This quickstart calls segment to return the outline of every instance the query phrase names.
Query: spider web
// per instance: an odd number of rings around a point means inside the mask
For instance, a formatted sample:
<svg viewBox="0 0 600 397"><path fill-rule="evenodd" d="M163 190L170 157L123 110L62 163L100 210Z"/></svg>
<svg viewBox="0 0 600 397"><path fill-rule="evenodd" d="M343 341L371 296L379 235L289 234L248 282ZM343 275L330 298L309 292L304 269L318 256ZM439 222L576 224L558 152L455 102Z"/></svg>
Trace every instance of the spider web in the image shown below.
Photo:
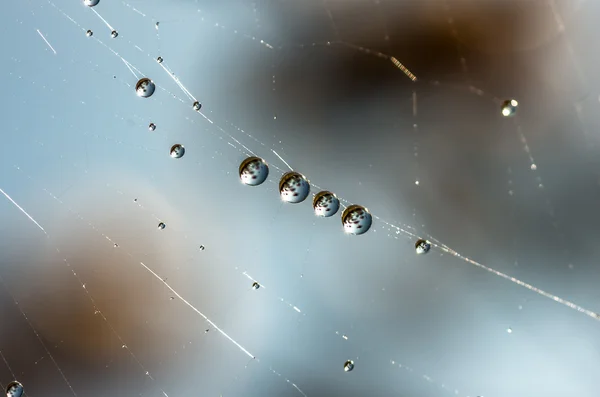
<svg viewBox="0 0 600 397"><path fill-rule="evenodd" d="M549 126L536 119L549 109L531 105L509 120L499 114L500 103L513 95L469 68L480 61L460 37L460 7L448 2L438 16L452 46L438 46L424 37L419 41L393 27L398 15L416 11L371 0L347 6L329 0L301 6L284 3L232 3L225 6L102 1L93 9L76 2L15 2L4 25L8 59L2 66L10 112L5 124L2 189L5 200L2 247L3 313L1 383L18 378L29 396L106 395L174 396L188 394L235 396L392 395L592 395L584 374L598 367L598 340L588 336L597 326L593 292L587 287L592 271L581 255L571 249L573 224L566 218L573 201L555 200L561 187L546 184L560 172L540 131ZM282 204L277 193L279 179L289 166L310 178L313 191L334 190L344 205L366 204L375 217L371 230L362 237L344 236L338 219L315 219L307 202L296 206ZM582 133L573 146L587 155L569 164L591 181L598 169L587 156L596 148L589 129L587 81L573 42L563 40L569 71L578 88L566 94L566 123ZM252 189L238 184L238 163L251 154L267 159L272 173L264 186ZM154 79L158 90L149 100L135 97L134 85L141 76ZM415 53L445 48L453 64L430 65ZM429 255L415 258L414 243L420 237L434 244ZM185 146L186 156L173 161L167 152L176 142ZM548 3L558 31L565 31L560 9ZM344 374L344 361L354 360L355 370ZM474 134L478 128L489 128L494 134ZM566 350L554 342L569 337ZM204 105L199 113L191 108L196 100ZM556 277L546 275L550 262ZM440 195L445 207L435 208ZM357 101L354 91L368 99Z"/></svg>

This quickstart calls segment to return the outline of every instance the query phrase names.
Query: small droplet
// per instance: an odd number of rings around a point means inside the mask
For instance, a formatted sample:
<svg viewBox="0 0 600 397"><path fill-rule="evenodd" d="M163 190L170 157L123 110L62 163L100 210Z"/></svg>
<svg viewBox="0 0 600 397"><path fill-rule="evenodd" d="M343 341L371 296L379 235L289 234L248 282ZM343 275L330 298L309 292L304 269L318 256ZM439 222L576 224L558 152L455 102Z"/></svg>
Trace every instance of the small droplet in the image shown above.
<svg viewBox="0 0 600 397"><path fill-rule="evenodd" d="M281 199L285 202L295 204L303 202L307 198L310 193L310 183L304 175L294 171L291 171L284 174L281 178L279 184L279 191Z"/></svg>
<svg viewBox="0 0 600 397"><path fill-rule="evenodd" d="M202 106L197 100L193 105L193 109L196 111L200 111L202 107Z"/></svg>
<svg viewBox="0 0 600 397"><path fill-rule="evenodd" d="M163 58L160 56L158 56L156 61L160 64L163 63Z"/></svg>
<svg viewBox="0 0 600 397"><path fill-rule="evenodd" d="M350 205L343 211L341 218L344 233L352 235L361 235L367 232L372 227L372 216L366 207L359 205Z"/></svg>
<svg viewBox="0 0 600 397"><path fill-rule="evenodd" d="M160 22L156 22L155 25L155 27L158 31L159 27Z"/></svg>
<svg viewBox="0 0 600 397"><path fill-rule="evenodd" d="M150 123L148 127L149 131L155 131L156 127L157 126L153 123Z"/></svg>
<svg viewBox="0 0 600 397"><path fill-rule="evenodd" d="M200 251L204 251L205 250L205 246L201 245L200 245L199 249Z"/></svg>
<svg viewBox="0 0 600 397"><path fill-rule="evenodd" d="M349 372L353 370L354 368L354 362L351 360L347 360L344 364L344 370L345 372Z"/></svg>
<svg viewBox="0 0 600 397"><path fill-rule="evenodd" d="M531 164L531 170L536 170L537 168L536 164Z"/></svg>
<svg viewBox="0 0 600 397"><path fill-rule="evenodd" d="M175 159L178 159L184 156L185 152L185 148L180 144L176 144L172 146L170 150L170 156Z"/></svg>
<svg viewBox="0 0 600 397"><path fill-rule="evenodd" d="M160 230L164 230L166 228L166 224L162 222L161 221L158 225L158 229Z"/></svg>
<svg viewBox="0 0 600 397"><path fill-rule="evenodd" d="M98 4L100 0L84 0L84 4L89 7L93 7L97 5L99 5Z"/></svg>
<svg viewBox="0 0 600 397"><path fill-rule="evenodd" d="M509 327L507 330L507 331L509 334L513 332L512 328Z"/></svg>
<svg viewBox="0 0 600 397"><path fill-rule="evenodd" d="M20 382L16 381L12 381L7 385L6 390L6 397L19 397L23 396L24 392L24 388L22 384Z"/></svg>
<svg viewBox="0 0 600 397"><path fill-rule="evenodd" d="M316 216L321 217L330 217L336 214L340 207L340 201L334 193L327 191L321 191L314 196L313 203L313 209Z"/></svg>
<svg viewBox="0 0 600 397"><path fill-rule="evenodd" d="M87 30L86 35L88 37L94 36L93 35L93 31L91 30Z"/></svg>
<svg viewBox="0 0 600 397"><path fill-rule="evenodd" d="M118 36L118 32L115 30L114 29L111 33L111 38L117 38Z"/></svg>
<svg viewBox="0 0 600 397"><path fill-rule="evenodd" d="M136 94L139 97L144 98L148 98L154 94L156 87L152 80L146 77L144 77L139 80L136 84L135 88Z"/></svg>
<svg viewBox="0 0 600 397"><path fill-rule="evenodd" d="M501 108L501 112L504 117L508 117L513 116L516 112L518 106L518 102L516 100L512 99L510 100L505 100L502 104Z"/></svg>
<svg viewBox="0 0 600 397"><path fill-rule="evenodd" d="M419 239L415 244L415 250L417 254L424 254L428 253L431 248L431 243L423 239Z"/></svg>
<svg viewBox="0 0 600 397"><path fill-rule="evenodd" d="M254 282L252 285L252 287L255 291L256 290L260 288L260 284L258 282Z"/></svg>
<svg viewBox="0 0 600 397"><path fill-rule="evenodd" d="M252 156L247 158L243 160L239 167L239 177L243 184L250 186L257 186L262 184L267 178L269 174L269 169L267 163L261 158Z"/></svg>

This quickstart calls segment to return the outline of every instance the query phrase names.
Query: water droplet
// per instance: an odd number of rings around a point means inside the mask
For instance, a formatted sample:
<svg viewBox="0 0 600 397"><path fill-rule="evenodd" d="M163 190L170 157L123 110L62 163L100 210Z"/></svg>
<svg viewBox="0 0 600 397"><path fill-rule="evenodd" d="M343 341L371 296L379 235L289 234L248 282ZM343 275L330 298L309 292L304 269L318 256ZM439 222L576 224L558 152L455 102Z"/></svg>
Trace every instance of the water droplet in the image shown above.
<svg viewBox="0 0 600 397"><path fill-rule="evenodd" d="M509 334L513 332L512 328L509 327L507 330L507 331Z"/></svg>
<svg viewBox="0 0 600 397"><path fill-rule="evenodd" d="M504 117L508 117L513 116L516 112L518 106L518 102L516 100L512 99L510 100L505 100L502 104L501 108L501 112Z"/></svg>
<svg viewBox="0 0 600 397"><path fill-rule="evenodd" d="M118 32L115 30L114 29L111 33L111 38L117 38L118 36Z"/></svg>
<svg viewBox="0 0 600 397"><path fill-rule="evenodd" d="M347 360L344 364L344 370L345 372L349 372L353 370L354 368L354 362L351 360Z"/></svg>
<svg viewBox="0 0 600 397"><path fill-rule="evenodd" d="M204 251L205 250L205 246L201 245L200 245L199 249L201 250L199 251Z"/></svg>
<svg viewBox="0 0 600 397"><path fill-rule="evenodd" d="M152 96L155 91L156 87L152 80L148 78L144 77L137 82L135 88L136 94L138 97L145 98Z"/></svg>
<svg viewBox="0 0 600 397"><path fill-rule="evenodd" d="M172 146L170 150L170 156L175 159L178 159L184 156L185 152L185 148L180 144L176 144Z"/></svg>
<svg viewBox="0 0 600 397"><path fill-rule="evenodd" d="M83 1L84 5L85 5L89 7L93 7L97 5L98 5L100 0L85 0Z"/></svg>
<svg viewBox="0 0 600 397"><path fill-rule="evenodd" d="M248 157L240 163L239 172L239 177L243 184L250 186L257 186L262 184L267 178L269 174L269 169L267 163L263 159L256 157Z"/></svg>
<svg viewBox="0 0 600 397"><path fill-rule="evenodd" d="M91 30L87 30L86 35L88 37L94 36L93 35L93 31Z"/></svg>
<svg viewBox="0 0 600 397"><path fill-rule="evenodd" d="M156 127L157 126L153 123L150 123L148 127L149 131L155 131Z"/></svg>
<svg viewBox="0 0 600 397"><path fill-rule="evenodd" d="M281 199L285 202L290 203L299 203L305 200L308 196L310 192L310 183L305 176L297 172L292 171L284 174L281 178L279 184L279 191Z"/></svg>
<svg viewBox="0 0 600 397"><path fill-rule="evenodd" d="M158 31L159 27L160 22L156 22L155 25L155 27Z"/></svg>
<svg viewBox="0 0 600 397"><path fill-rule="evenodd" d="M423 239L419 239L415 244L415 250L417 254L424 254L428 253L431 247L431 244L427 241Z"/></svg>
<svg viewBox="0 0 600 397"><path fill-rule="evenodd" d="M200 104L197 100L193 105L193 109L196 111L200 111L202 107L201 102Z"/></svg>
<svg viewBox="0 0 600 397"><path fill-rule="evenodd" d="M531 170L536 170L537 168L536 164L531 164Z"/></svg>
<svg viewBox="0 0 600 397"><path fill-rule="evenodd" d="M160 55L159 58L158 56L156 60L159 64L163 63L163 59Z"/></svg>
<svg viewBox="0 0 600 397"><path fill-rule="evenodd" d="M343 229L346 234L360 235L366 233L370 228L372 224L372 216L368 210L368 209L360 205L351 205L346 208L342 214L341 221L342 219Z"/></svg>
<svg viewBox="0 0 600 397"><path fill-rule="evenodd" d="M166 224L162 222L161 221L158 225L158 229L160 230L164 230L166 228Z"/></svg>
<svg viewBox="0 0 600 397"><path fill-rule="evenodd" d="M252 285L252 287L255 291L256 290L260 288L260 284L258 282L254 282Z"/></svg>
<svg viewBox="0 0 600 397"><path fill-rule="evenodd" d="M327 191L321 191L314 196L313 203L313 208L316 216L321 217L330 217L336 214L340 207L340 201L334 193Z"/></svg>
<svg viewBox="0 0 600 397"><path fill-rule="evenodd" d="M6 390L6 397L22 397L24 393L24 388L22 384L20 382L16 381L12 381L7 385Z"/></svg>

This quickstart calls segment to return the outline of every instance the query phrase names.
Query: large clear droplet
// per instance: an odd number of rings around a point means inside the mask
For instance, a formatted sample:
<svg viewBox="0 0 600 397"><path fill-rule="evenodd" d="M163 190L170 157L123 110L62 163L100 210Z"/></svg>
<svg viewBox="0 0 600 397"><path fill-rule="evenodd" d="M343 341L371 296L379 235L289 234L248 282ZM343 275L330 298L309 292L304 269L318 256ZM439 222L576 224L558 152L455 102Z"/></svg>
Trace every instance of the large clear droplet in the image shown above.
<svg viewBox="0 0 600 397"><path fill-rule="evenodd" d="M170 150L170 156L175 159L178 159L184 156L185 152L185 148L180 144L176 144L172 146Z"/></svg>
<svg viewBox="0 0 600 397"><path fill-rule="evenodd" d="M372 216L368 210L368 209L360 205L352 205L347 207L342 214L343 231L348 234L359 235L366 233L370 228L372 224Z"/></svg>
<svg viewBox="0 0 600 397"><path fill-rule="evenodd" d="M256 157L248 157L240 163L239 172L239 177L243 184L250 186L257 186L262 184L268 177L269 173L269 169L267 163L263 159Z"/></svg>
<svg viewBox="0 0 600 397"><path fill-rule="evenodd" d="M415 250L417 254L426 254L431 248L431 243L423 239L419 239L415 244Z"/></svg>
<svg viewBox="0 0 600 397"><path fill-rule="evenodd" d="M197 100L193 105L193 109L196 111L200 111L202 107L202 106Z"/></svg>
<svg viewBox="0 0 600 397"><path fill-rule="evenodd" d="M149 131L155 131L156 127L157 126L153 123L150 123L148 127Z"/></svg>
<svg viewBox="0 0 600 397"><path fill-rule="evenodd" d="M162 222L161 221L158 225L158 229L160 230L164 230L166 228L166 224Z"/></svg>
<svg viewBox="0 0 600 397"><path fill-rule="evenodd" d="M111 38L117 38L118 36L118 32L115 30L114 29L111 33Z"/></svg>
<svg viewBox="0 0 600 397"><path fill-rule="evenodd" d="M283 201L289 203L299 203L305 200L308 196L310 192L310 183L305 176L297 172L292 171L284 174L280 179L279 188L280 196Z"/></svg>
<svg viewBox="0 0 600 397"><path fill-rule="evenodd" d="M97 5L98 5L100 0L83 0L84 5L88 6L89 7L93 7Z"/></svg>
<svg viewBox="0 0 600 397"><path fill-rule="evenodd" d="M144 77L137 82L135 88L136 94L138 97L145 98L152 96L156 89L155 85L151 79Z"/></svg>
<svg viewBox="0 0 600 397"><path fill-rule="evenodd" d="M344 370L345 372L349 372L353 370L354 368L354 362L351 360L347 360L344 364Z"/></svg>
<svg viewBox="0 0 600 397"><path fill-rule="evenodd" d="M12 381L7 385L6 390L6 396L9 397L22 397L24 393L24 388L23 386L20 382L16 381Z"/></svg>
<svg viewBox="0 0 600 397"><path fill-rule="evenodd" d="M87 30L86 35L88 37L94 36L93 35L93 31L91 30Z"/></svg>
<svg viewBox="0 0 600 397"><path fill-rule="evenodd" d="M516 113L518 105L517 101L513 99L509 100L505 100L502 104L501 108L501 112L504 117L508 117L512 116Z"/></svg>
<svg viewBox="0 0 600 397"><path fill-rule="evenodd" d="M314 196L313 203L313 208L316 216L321 217L330 217L336 214L340 207L340 201L334 193L327 191L321 191Z"/></svg>

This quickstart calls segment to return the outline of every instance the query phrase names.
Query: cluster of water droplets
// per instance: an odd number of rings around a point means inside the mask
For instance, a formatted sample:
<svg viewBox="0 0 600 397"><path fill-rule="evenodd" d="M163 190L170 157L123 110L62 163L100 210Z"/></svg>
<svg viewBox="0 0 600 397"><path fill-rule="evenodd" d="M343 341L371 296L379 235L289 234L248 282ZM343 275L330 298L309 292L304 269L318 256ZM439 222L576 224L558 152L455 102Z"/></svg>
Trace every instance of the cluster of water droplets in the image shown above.
<svg viewBox="0 0 600 397"><path fill-rule="evenodd" d="M294 171L289 171L282 176L279 183L279 194L282 202L295 204L304 202L310 194L310 181L303 175ZM370 229L374 218L366 207L359 205L348 205L343 211L341 215L343 230L346 234L360 235L365 233ZM269 167L264 159L251 155L240 164L239 176L242 183L249 186L259 186L267 180L269 173ZM318 217L327 218L335 215L343 205L335 194L329 191L323 190L313 195L313 206L314 214ZM137 82L135 89L136 95L141 98L150 98L156 90L156 86L150 78L144 77ZM506 117L514 116L517 110L518 103L515 99L504 100L501 106L501 114ZM432 246L432 242L418 238L415 244L415 250L417 254L425 254L429 252ZM185 153L185 147L180 144L174 144L170 149L170 156L175 159L181 159ZM344 363L344 371L349 372L354 369L354 363L351 359ZM84 4L90 7L96 6L100 0L84 0ZM202 105L197 100L192 103L193 110L200 112ZM260 288L261 284L257 282L252 282L252 289L256 290ZM155 131L156 125L151 122L148 126L149 131ZM160 222L157 229L162 230L166 228L166 223ZM118 34L115 29L111 33L111 38L117 38ZM163 58L159 56L155 62L163 64ZM93 31L89 30L85 33L89 37L93 36ZM21 395L23 389L19 382L12 382L20 385ZM16 393L19 386L14 386ZM157 30L160 22L156 22ZM204 246L200 246L200 250L204 250ZM513 332L509 327L509 332Z"/></svg>

